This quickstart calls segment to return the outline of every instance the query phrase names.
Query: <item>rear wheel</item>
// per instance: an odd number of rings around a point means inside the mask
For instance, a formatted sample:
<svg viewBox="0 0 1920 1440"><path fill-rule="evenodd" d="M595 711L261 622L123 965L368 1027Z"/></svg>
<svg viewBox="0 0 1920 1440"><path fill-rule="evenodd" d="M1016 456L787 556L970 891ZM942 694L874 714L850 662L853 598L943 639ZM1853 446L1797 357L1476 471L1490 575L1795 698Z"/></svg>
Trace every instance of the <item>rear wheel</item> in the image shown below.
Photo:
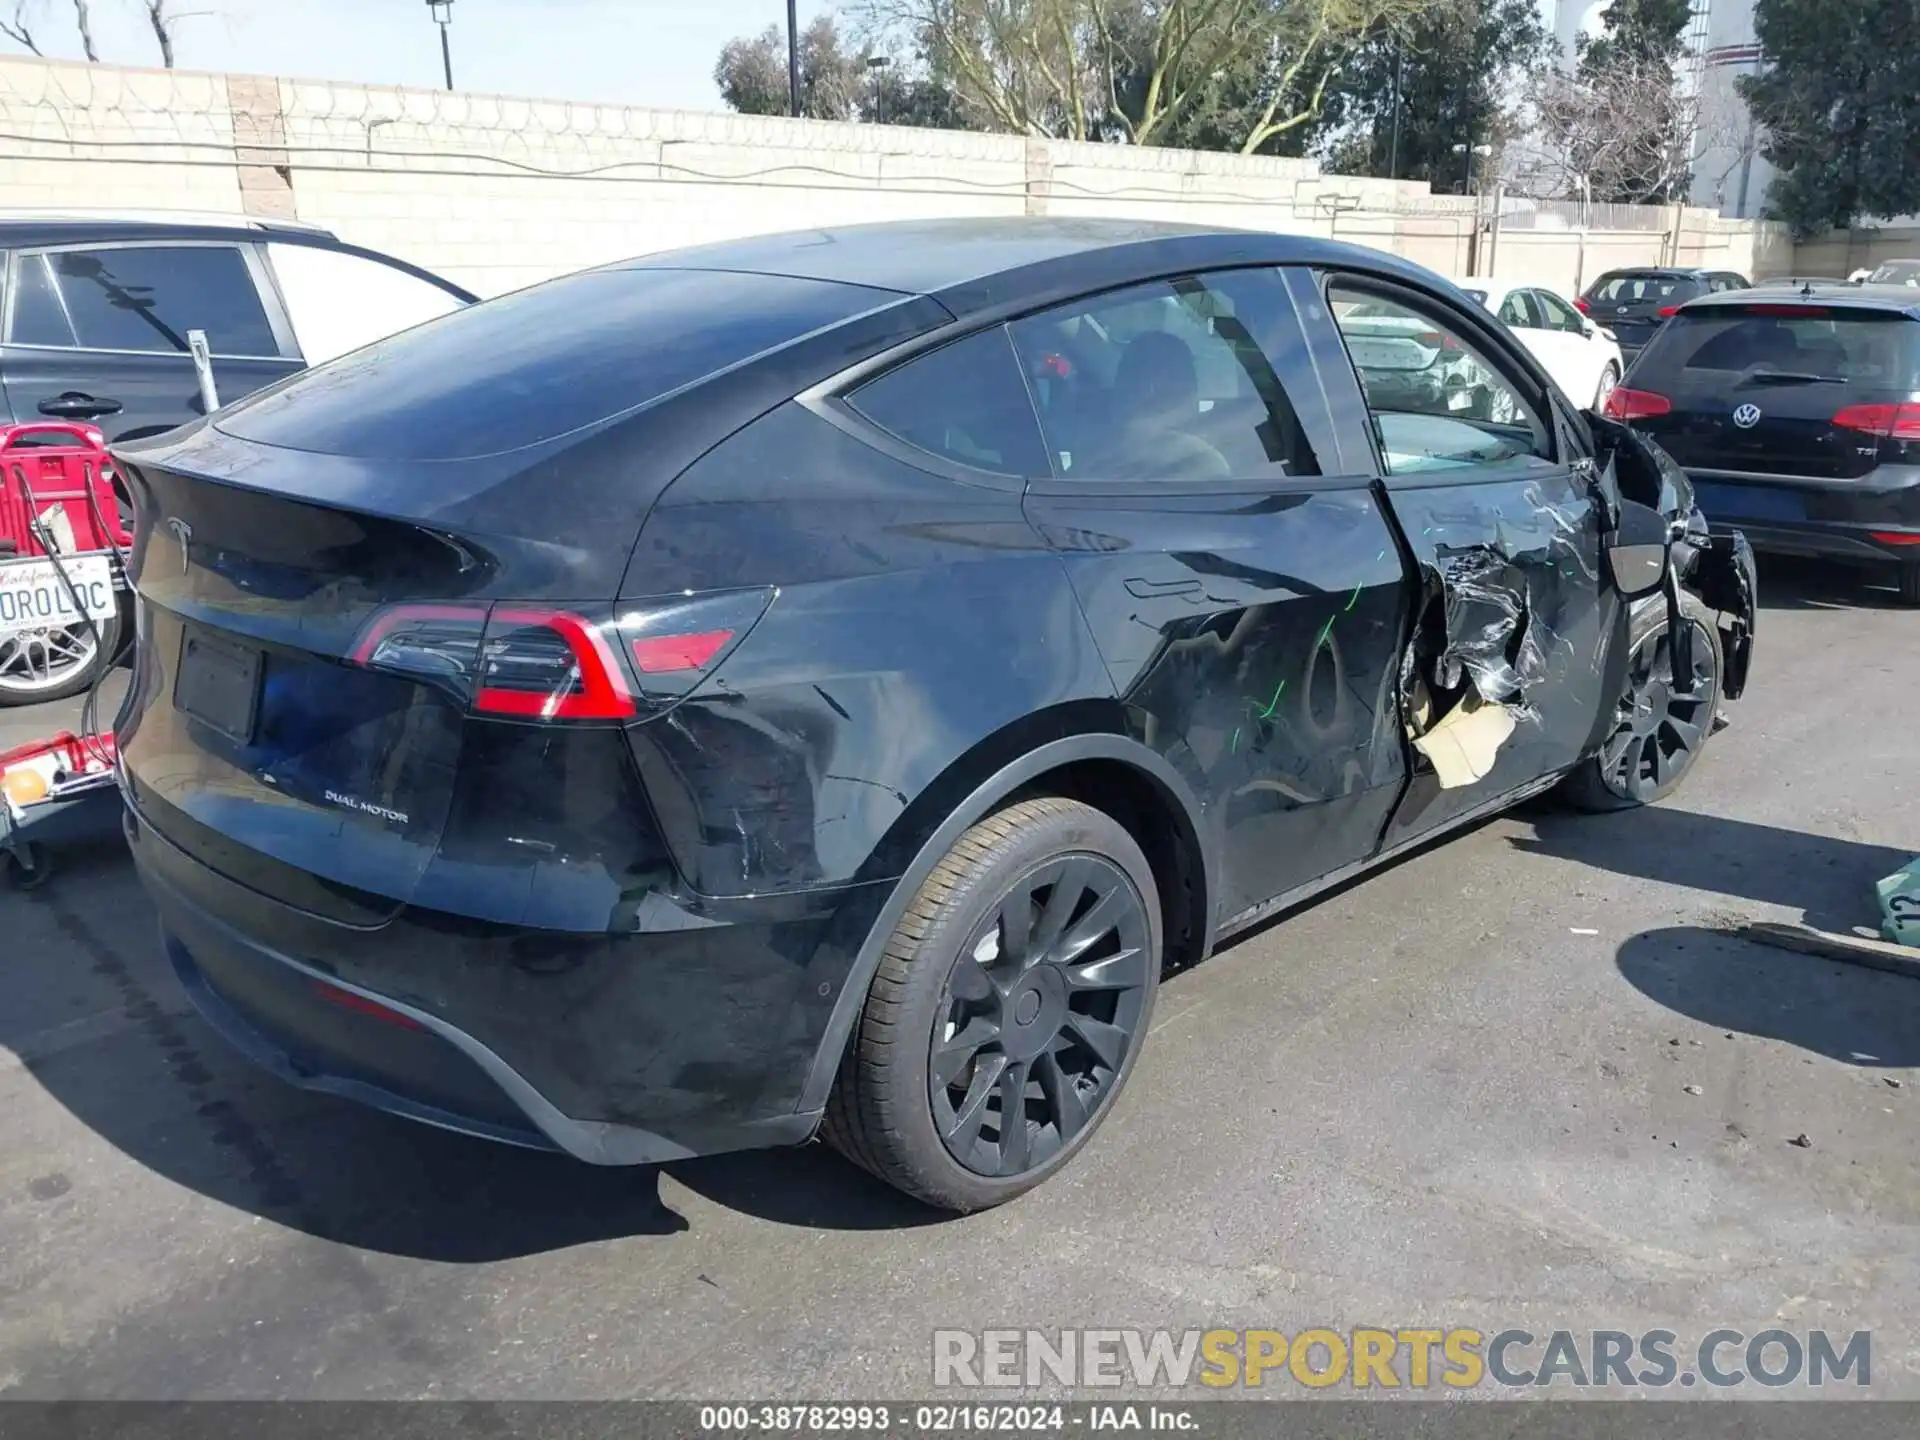
<svg viewBox="0 0 1920 1440"><path fill-rule="evenodd" d="M1905 562L1900 565L1898 573L1898 593L1901 604L1909 606L1920 606L1920 564Z"/></svg>
<svg viewBox="0 0 1920 1440"><path fill-rule="evenodd" d="M1152 871L1132 836L1108 815L1079 802L1046 797L1009 806L968 829L919 890L887 945L827 1109L823 1133L830 1144L873 1174L930 1205L962 1212L995 1206L1030 1189L1067 1164L1104 1120L1134 1065L1150 1022L1162 953L1161 916Z"/></svg>
<svg viewBox="0 0 1920 1440"><path fill-rule="evenodd" d="M1563 797L1578 809L1600 812L1650 805L1673 793L1691 771L1711 734L1719 702L1723 657L1714 614L1692 596L1683 594L1683 612L1692 632L1692 675L1676 679L1664 601L1640 606L1631 626L1632 647L1625 690L1616 703L1612 726L1597 753L1581 763L1561 785Z"/></svg>

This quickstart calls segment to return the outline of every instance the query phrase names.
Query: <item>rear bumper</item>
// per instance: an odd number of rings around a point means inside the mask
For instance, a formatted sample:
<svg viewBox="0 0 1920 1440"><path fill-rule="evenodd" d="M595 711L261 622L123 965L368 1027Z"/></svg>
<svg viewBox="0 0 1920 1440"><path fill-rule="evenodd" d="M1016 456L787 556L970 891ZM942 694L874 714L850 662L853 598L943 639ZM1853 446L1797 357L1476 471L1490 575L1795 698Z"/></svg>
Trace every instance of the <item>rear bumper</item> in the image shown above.
<svg viewBox="0 0 1920 1440"><path fill-rule="evenodd" d="M1689 468L1698 506L1715 528L1738 527L1757 551L1873 563L1920 563L1920 470L1883 466L1871 476L1856 481L1837 481L1814 477L1774 476Z"/></svg>
<svg viewBox="0 0 1920 1440"><path fill-rule="evenodd" d="M803 1142L820 1121L795 1103L818 1048L805 1040L808 1017L832 1004L794 1005L808 968L781 957L784 986L756 1007L738 984L758 954L752 927L714 926L695 931L704 949L730 938L740 949L717 964L668 936L603 937L568 964L547 947L530 948L447 917L406 912L393 924L366 930L327 921L245 889L178 848L130 807L125 825L137 868L159 911L164 945L189 997L206 1019L243 1053L291 1083L437 1126L507 1143L554 1150L600 1165L657 1163L717 1152Z"/></svg>

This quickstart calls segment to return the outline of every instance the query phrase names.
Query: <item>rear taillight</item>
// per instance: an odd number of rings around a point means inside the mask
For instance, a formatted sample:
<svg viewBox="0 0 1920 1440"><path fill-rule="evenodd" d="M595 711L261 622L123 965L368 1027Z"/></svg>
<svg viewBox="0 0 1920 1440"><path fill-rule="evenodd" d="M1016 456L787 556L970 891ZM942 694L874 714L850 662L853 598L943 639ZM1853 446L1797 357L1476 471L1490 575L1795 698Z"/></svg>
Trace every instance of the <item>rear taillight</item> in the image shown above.
<svg viewBox="0 0 1920 1440"><path fill-rule="evenodd" d="M1900 441L1920 441L1920 404L1904 403L1863 403L1844 407L1835 414L1832 422L1835 427Z"/></svg>
<svg viewBox="0 0 1920 1440"><path fill-rule="evenodd" d="M475 682L473 711L480 714L549 720L619 720L636 714L635 700L623 668L599 626L577 614L561 610L499 606L489 615Z"/></svg>
<svg viewBox="0 0 1920 1440"><path fill-rule="evenodd" d="M1626 422L1666 415L1672 412L1672 401L1663 395L1653 392L1617 387L1608 398L1604 412L1607 417L1616 421Z"/></svg>
<svg viewBox="0 0 1920 1440"><path fill-rule="evenodd" d="M641 602L593 616L575 610L517 604L420 603L396 605L378 613L363 629L347 658L368 668L399 673L446 689L478 715L545 721L618 721L656 712L677 702L710 674L767 609L776 591L763 589Z"/></svg>
<svg viewBox="0 0 1920 1440"><path fill-rule="evenodd" d="M1582 314L1589 314L1591 310L1590 302L1584 298L1578 298L1573 302L1576 309Z"/></svg>
<svg viewBox="0 0 1920 1440"><path fill-rule="evenodd" d="M1910 532L1869 532L1870 538L1880 543L1892 546L1920 545L1920 533Z"/></svg>
<svg viewBox="0 0 1920 1440"><path fill-rule="evenodd" d="M1660 318L1665 319L1671 318L1678 314L1681 307L1677 305L1660 306L1657 312Z"/></svg>

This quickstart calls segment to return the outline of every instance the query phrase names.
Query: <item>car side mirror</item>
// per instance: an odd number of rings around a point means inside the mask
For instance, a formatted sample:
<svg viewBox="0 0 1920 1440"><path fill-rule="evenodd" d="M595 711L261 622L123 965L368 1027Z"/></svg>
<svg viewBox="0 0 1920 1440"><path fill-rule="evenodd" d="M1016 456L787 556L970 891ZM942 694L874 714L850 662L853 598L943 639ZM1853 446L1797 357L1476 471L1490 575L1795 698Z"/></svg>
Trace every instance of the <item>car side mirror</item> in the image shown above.
<svg viewBox="0 0 1920 1440"><path fill-rule="evenodd" d="M1654 508L1629 500L1622 500L1618 525L1608 542L1607 550L1609 566L1617 590L1626 598L1634 599L1657 592L1664 583L1670 558L1670 531L1666 520Z"/></svg>

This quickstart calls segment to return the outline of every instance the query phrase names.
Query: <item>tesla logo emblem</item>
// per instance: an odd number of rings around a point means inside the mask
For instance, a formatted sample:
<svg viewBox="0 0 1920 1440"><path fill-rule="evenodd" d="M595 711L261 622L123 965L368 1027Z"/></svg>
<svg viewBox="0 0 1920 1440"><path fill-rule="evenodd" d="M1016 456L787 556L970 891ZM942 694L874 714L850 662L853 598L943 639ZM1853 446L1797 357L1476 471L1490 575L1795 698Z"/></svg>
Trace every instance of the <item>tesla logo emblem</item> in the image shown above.
<svg viewBox="0 0 1920 1440"><path fill-rule="evenodd" d="M1732 415L1733 422L1738 428L1751 429L1762 419L1762 413L1759 407L1750 403L1742 405L1735 409Z"/></svg>
<svg viewBox="0 0 1920 1440"><path fill-rule="evenodd" d="M166 520L167 527L178 541L181 551L182 576L187 575L189 568L189 559L188 550L192 537L191 525L180 519L171 517Z"/></svg>

